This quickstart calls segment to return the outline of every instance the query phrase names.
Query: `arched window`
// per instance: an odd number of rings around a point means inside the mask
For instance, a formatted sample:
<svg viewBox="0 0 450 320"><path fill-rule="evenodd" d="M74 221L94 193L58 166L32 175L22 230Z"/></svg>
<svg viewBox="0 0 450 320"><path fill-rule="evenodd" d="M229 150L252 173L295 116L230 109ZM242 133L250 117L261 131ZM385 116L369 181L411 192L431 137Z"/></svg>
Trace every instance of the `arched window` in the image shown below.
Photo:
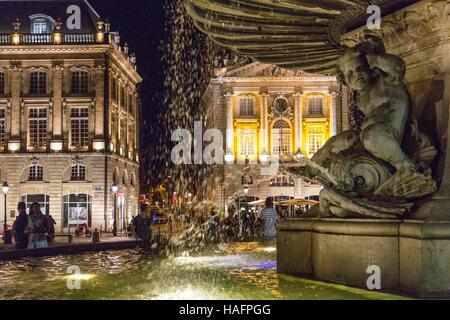
<svg viewBox="0 0 450 320"><path fill-rule="evenodd" d="M136 179L135 174L132 174L130 184L131 186L135 186L136 184Z"/></svg>
<svg viewBox="0 0 450 320"><path fill-rule="evenodd" d="M321 96L312 96L308 97L308 115L319 116L317 115L322 115L324 114L323 109L323 97Z"/></svg>
<svg viewBox="0 0 450 320"><path fill-rule="evenodd" d="M38 34L48 34L53 32L54 28L55 20L52 18L46 15L42 14L37 14L30 16L31 24L31 33Z"/></svg>
<svg viewBox="0 0 450 320"><path fill-rule="evenodd" d="M88 72L84 71L76 71L72 72L72 80L71 89L72 93L77 94L87 93L88 91Z"/></svg>
<svg viewBox="0 0 450 320"><path fill-rule="evenodd" d="M280 156L281 155L291 155L291 138L292 136L290 127L288 123L284 120L280 119L274 123L272 130L272 135L271 139L272 145L272 154Z"/></svg>
<svg viewBox="0 0 450 320"><path fill-rule="evenodd" d="M78 164L77 165L73 165L71 168L71 180L74 181L85 181L86 179L86 168L84 165Z"/></svg>
<svg viewBox="0 0 450 320"><path fill-rule="evenodd" d="M43 167L40 165L33 165L29 167L28 180L31 181L43 181Z"/></svg>

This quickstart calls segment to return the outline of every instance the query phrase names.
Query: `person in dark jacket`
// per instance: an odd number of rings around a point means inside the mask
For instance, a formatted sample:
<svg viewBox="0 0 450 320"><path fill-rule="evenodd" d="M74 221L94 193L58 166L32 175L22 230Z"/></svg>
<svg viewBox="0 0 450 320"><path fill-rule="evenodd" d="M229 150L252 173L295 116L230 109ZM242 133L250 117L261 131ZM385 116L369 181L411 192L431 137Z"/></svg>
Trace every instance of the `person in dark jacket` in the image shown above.
<svg viewBox="0 0 450 320"><path fill-rule="evenodd" d="M17 207L19 214L15 221L14 228L16 247L16 249L26 249L28 246L28 236L25 232L25 228L27 227L28 221L28 216L26 212L26 205L24 202L20 202Z"/></svg>
<svg viewBox="0 0 450 320"><path fill-rule="evenodd" d="M150 244L152 239L152 235L151 228L152 222L147 212L147 207L141 207L141 211L140 214L135 217L132 222L132 227L134 231L133 234L134 234L136 238L143 240L143 246L148 248Z"/></svg>

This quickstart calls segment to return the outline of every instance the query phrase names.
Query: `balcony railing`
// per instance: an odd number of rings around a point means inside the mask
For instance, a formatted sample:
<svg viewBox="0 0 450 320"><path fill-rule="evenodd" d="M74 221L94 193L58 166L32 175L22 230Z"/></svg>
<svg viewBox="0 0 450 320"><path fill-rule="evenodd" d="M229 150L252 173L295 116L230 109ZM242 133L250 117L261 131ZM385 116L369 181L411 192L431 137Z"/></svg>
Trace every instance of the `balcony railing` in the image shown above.
<svg viewBox="0 0 450 320"><path fill-rule="evenodd" d="M52 41L52 35L50 34L23 34L22 37L22 43L25 44L50 44Z"/></svg>
<svg viewBox="0 0 450 320"><path fill-rule="evenodd" d="M22 44L26 45L55 44L94 44L98 43L97 41L96 34L66 34L60 35L60 40L56 41L56 38L54 38L53 34L39 34L23 33L14 37L10 34L0 34L0 45L15 45ZM104 37L106 41L102 43L107 43L107 37Z"/></svg>
<svg viewBox="0 0 450 320"><path fill-rule="evenodd" d="M82 43L89 43L87 44L95 43L96 41L95 34L65 34L64 37L64 42L67 43L73 43L77 44Z"/></svg>

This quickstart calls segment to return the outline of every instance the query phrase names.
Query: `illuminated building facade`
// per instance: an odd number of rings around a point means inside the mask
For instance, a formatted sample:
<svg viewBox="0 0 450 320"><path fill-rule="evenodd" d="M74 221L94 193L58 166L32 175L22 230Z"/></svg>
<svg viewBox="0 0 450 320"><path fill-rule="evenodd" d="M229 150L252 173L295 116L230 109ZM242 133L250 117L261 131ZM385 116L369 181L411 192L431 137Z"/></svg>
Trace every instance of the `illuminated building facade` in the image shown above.
<svg viewBox="0 0 450 320"><path fill-rule="evenodd" d="M138 211L139 189L139 108L138 85L142 80L136 70L136 61L126 45L121 46L119 33L110 31L109 23L103 22L87 1L0 1L0 168L1 180L8 182L10 189L7 202L9 223L13 222L18 201L39 202L45 212L49 212L57 222L57 232L66 229L76 213L82 214L91 227L111 230L114 219L112 187L114 181L119 187L117 217L117 227L120 231ZM72 14L78 15L80 26L76 27L77 20L69 21Z"/></svg>
<svg viewBox="0 0 450 320"><path fill-rule="evenodd" d="M312 157L325 143L330 137L348 128L348 112L346 91L342 91L335 77L322 76L296 72L265 64L255 62L236 68L216 69L216 76L211 82L203 98L203 107L206 111L207 117L206 121L208 128L220 129L223 133L226 164L211 167L207 186L209 199L213 201L216 207L222 208L244 196L244 187L248 186L250 199L264 199L268 197L279 199L313 197L319 194L321 186L308 183L286 174L267 175L260 170L266 166L266 157L279 156L282 162L301 152L305 157Z"/></svg>

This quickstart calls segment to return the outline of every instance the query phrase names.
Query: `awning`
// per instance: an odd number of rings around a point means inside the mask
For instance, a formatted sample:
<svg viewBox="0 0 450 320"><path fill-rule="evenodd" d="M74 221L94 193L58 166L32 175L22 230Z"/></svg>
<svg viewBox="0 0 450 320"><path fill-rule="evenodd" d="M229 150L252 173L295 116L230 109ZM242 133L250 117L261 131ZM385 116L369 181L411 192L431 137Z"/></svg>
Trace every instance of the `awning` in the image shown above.
<svg viewBox="0 0 450 320"><path fill-rule="evenodd" d="M253 206L261 206L265 205L265 201L264 199L262 200L255 201L248 203L248 205ZM274 205L278 205L281 203L277 202L274 202Z"/></svg>
<svg viewBox="0 0 450 320"><path fill-rule="evenodd" d="M280 203L283 206L297 206L314 205L319 204L319 202L314 200L300 199L294 199L290 200L284 201Z"/></svg>

